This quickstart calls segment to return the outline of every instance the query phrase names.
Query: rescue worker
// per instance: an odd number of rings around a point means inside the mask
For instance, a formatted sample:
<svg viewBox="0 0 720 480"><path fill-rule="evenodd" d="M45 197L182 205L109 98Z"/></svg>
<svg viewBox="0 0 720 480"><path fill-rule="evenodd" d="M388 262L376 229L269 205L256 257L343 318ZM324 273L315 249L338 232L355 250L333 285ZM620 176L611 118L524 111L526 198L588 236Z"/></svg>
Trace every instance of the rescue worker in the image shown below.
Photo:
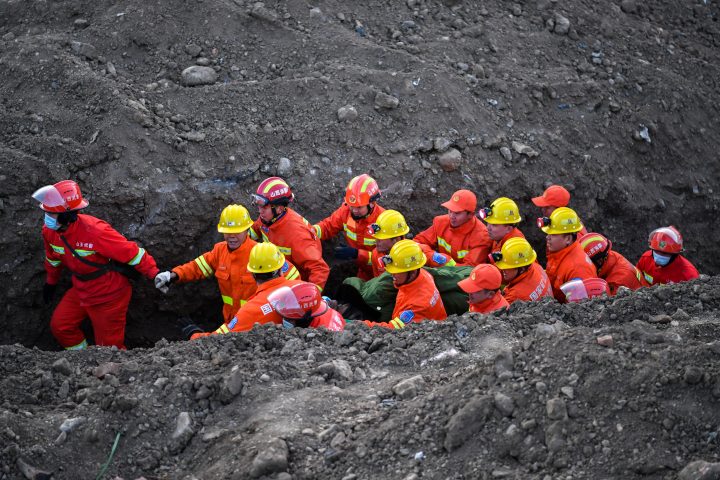
<svg viewBox="0 0 720 480"><path fill-rule="evenodd" d="M509 304L500 291L502 280L502 275L499 269L492 265L488 264L481 264L474 267L469 277L458 282L458 286L469 295L469 311L473 312L486 314L498 310L507 308Z"/></svg>
<svg viewBox="0 0 720 480"><path fill-rule="evenodd" d="M216 277L223 304L223 320L227 324L241 306L255 293L257 286L251 272L247 270L248 261L251 250L257 243L248 237L248 230L254 224L245 206L233 204L223 209L217 226L218 232L223 233L224 241L216 243L212 250L204 253L193 260L157 275L155 279L155 287L166 293L173 282L186 283ZM298 280L300 276L296 268L286 261L280 272L287 278L293 280Z"/></svg>
<svg viewBox="0 0 720 480"><path fill-rule="evenodd" d="M306 282L290 286L282 286L272 292L268 297L268 301L282 318L282 323L285 328L324 328L331 331L344 331L345 321L341 314L329 306L327 302L322 296L316 285Z"/></svg>
<svg viewBox="0 0 720 480"><path fill-rule="evenodd" d="M610 291L608 283L604 279L598 278L581 279L574 279L560 286L560 288L566 296L567 302L576 303L586 299L590 299L596 297L604 295L609 295Z"/></svg>
<svg viewBox="0 0 720 480"><path fill-rule="evenodd" d="M636 265L642 274L647 284L651 286L657 284L678 283L698 278L699 274L695 266L680 253L684 251L682 234L673 226L659 228L651 232L648 240L650 249L641 256Z"/></svg>
<svg viewBox="0 0 720 480"><path fill-rule="evenodd" d="M550 216L538 218L538 225L546 235L547 261L546 272L551 282L554 296L560 303L566 303L566 298L564 294L559 287L570 280L578 278L583 279L597 277L596 268L577 241L578 234L583 227L575 211L565 206L554 210Z"/></svg>
<svg viewBox="0 0 720 480"><path fill-rule="evenodd" d="M223 324L213 332L204 332L197 325L189 324L183 327L183 333L192 340L202 337L217 334L226 334L230 332L239 332L251 330L255 323L264 324L270 323L281 324L283 319L272 307L268 299L269 295L275 290L283 286L291 286L303 283L299 280L290 280L281 275L281 271L285 263L285 257L273 243L263 242L253 246L248 259L247 270L251 271L257 286L256 291L228 322Z"/></svg>
<svg viewBox="0 0 720 480"><path fill-rule="evenodd" d="M432 275L422 268L426 262L425 254L417 243L408 239L403 239L393 245L388 255L382 256L386 270L393 276L393 284L398 290L392 318L389 322L379 322L363 321L369 326L380 326L395 329L400 329L412 322L418 323L423 320L445 320L447 316L440 294L435 285Z"/></svg>
<svg viewBox="0 0 720 480"><path fill-rule="evenodd" d="M386 265L383 261L383 256L388 254L393 246L398 242L404 239L409 232L409 228L404 217L400 212L393 210L385 210L378 217L376 223L370 225L368 232L372 232L373 237L376 241L376 248L370 253L368 258L371 264L373 277L376 277L385 272ZM455 266L456 263L450 255L441 253L434 251L428 246L423 244L419 244L421 249L426 256L428 266L434 267Z"/></svg>
<svg viewBox="0 0 720 480"><path fill-rule="evenodd" d="M307 220L292 209L288 207L294 196L288 184L279 177L270 177L263 181L252 196L253 202L257 207L259 212L259 217L251 227L250 234L253 239L273 243L289 260L299 270L301 278L317 285L323 289L330 273L329 267L322 257L322 246L313 229Z"/></svg>
<svg viewBox="0 0 720 480"><path fill-rule="evenodd" d="M569 191L560 185L551 185L544 191L542 196L532 198L532 202L541 209L542 216L549 217L555 209L562 207L568 207L571 197ZM580 236L585 235L587 231L584 226L577 235Z"/></svg>
<svg viewBox="0 0 720 480"><path fill-rule="evenodd" d="M495 265L501 272L505 286L502 294L510 305L516 301L538 301L544 298L553 296L551 283L546 273L540 265L536 262L537 254L526 239L515 237L506 241L499 252L493 252L491 255Z"/></svg>
<svg viewBox="0 0 720 480"><path fill-rule="evenodd" d="M379 187L376 181L366 173L352 178L346 188L344 203L328 217L313 226L317 236L321 240L329 240L343 230L347 246L337 246L334 251L335 258L342 260L354 260L358 267L357 277L367 280L373 277L370 255L375 246L375 240L368 231L368 226L375 222L384 209L376 203L381 194Z"/></svg>
<svg viewBox="0 0 720 480"><path fill-rule="evenodd" d="M447 253L456 261L458 266L468 265L473 266L482 263L487 263L492 244L486 227L475 215L477 200L475 194L468 190L457 190L448 201L441 205L447 209L448 214L435 217L431 226L413 238L416 242L427 245L441 253Z"/></svg>
<svg viewBox="0 0 720 480"><path fill-rule="evenodd" d="M89 205L76 182L67 179L55 184L42 187L32 195L45 213L42 235L44 239L46 280L43 290L43 299L47 305L51 302L63 268L67 268L72 273L72 286L64 295L52 314L50 325L51 333L65 350L77 350L86 348L88 344L80 325L85 318L89 317L92 324L96 346L115 346L123 350L127 312L133 289L127 277L138 278L142 275L151 280L160 272L152 256L134 242L128 240L103 220L79 212Z"/></svg>
<svg viewBox="0 0 720 480"><path fill-rule="evenodd" d="M519 213L519 209L516 203L512 200L506 197L500 197L493 202L489 207L481 208L478 212L477 216L486 222L489 237L493 241L492 248L492 252L500 251L504 243L511 238L525 238L523 234L516 226L522 219Z"/></svg>
<svg viewBox="0 0 720 480"><path fill-rule="evenodd" d="M587 255L596 266L598 277L604 279L608 284L610 296L616 295L619 287L623 286L635 290L647 285L643 279L642 275L638 269L623 256L612 249L612 244L609 239L600 234L592 232L585 235L580 239L580 243Z"/></svg>

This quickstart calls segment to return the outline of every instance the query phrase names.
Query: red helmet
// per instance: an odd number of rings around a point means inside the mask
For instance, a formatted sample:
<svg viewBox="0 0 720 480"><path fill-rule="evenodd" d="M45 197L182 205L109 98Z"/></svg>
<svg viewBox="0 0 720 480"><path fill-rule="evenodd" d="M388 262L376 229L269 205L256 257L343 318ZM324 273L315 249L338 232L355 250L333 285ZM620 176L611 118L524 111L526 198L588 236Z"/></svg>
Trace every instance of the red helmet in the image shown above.
<svg viewBox="0 0 720 480"><path fill-rule="evenodd" d="M89 202L83 198L81 191L77 183L71 180L64 180L52 185L47 185L37 190L31 197L41 203L40 208L45 211L53 213L60 213L82 209L88 206Z"/></svg>
<svg viewBox="0 0 720 480"><path fill-rule="evenodd" d="M377 182L367 174L363 174L353 178L348 184L346 189L345 200L346 204L350 207L359 207L366 206L375 201L380 197L381 193Z"/></svg>
<svg viewBox="0 0 720 480"><path fill-rule="evenodd" d="M603 294L610 294L609 286L605 280L600 278L590 278L582 280L578 278L569 281L560 286L561 291L565 294L568 302L578 302L582 300L599 296Z"/></svg>
<svg viewBox="0 0 720 480"><path fill-rule="evenodd" d="M598 255L609 251L612 247L610 240L598 233L589 233L580 238L580 243L588 257L592 258Z"/></svg>
<svg viewBox="0 0 720 480"><path fill-rule="evenodd" d="M326 312L328 308L327 303L323 300L320 292L317 286L311 283L303 282L289 286L283 286L273 291L268 297L268 301L276 311L280 315L284 318L296 320L308 317L316 317Z"/></svg>
<svg viewBox="0 0 720 480"><path fill-rule="evenodd" d="M679 231L673 226L661 227L651 232L649 236L649 249L670 254L677 254L683 252L683 238Z"/></svg>
<svg viewBox="0 0 720 480"><path fill-rule="evenodd" d="M269 177L262 182L258 187L255 194L252 194L253 202L260 206L273 205L280 205L287 206L294 198L294 196L289 185L284 180L279 177Z"/></svg>

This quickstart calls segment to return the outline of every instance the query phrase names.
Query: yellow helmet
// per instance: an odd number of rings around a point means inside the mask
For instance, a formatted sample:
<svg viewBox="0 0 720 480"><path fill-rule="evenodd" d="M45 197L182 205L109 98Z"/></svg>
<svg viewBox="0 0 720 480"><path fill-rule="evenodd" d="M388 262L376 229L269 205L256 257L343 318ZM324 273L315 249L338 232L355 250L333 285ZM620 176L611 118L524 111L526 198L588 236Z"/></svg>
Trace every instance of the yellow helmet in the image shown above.
<svg viewBox="0 0 720 480"><path fill-rule="evenodd" d="M389 253L383 257L383 262L388 273L392 274L406 272L419 269L425 264L427 260L419 244L412 240L408 239L403 239L394 244Z"/></svg>
<svg viewBox="0 0 720 480"><path fill-rule="evenodd" d="M507 240L503 245L500 252L493 252L492 256L496 266L501 270L523 267L532 264L538 256L530 244L525 238L514 237Z"/></svg>
<svg viewBox="0 0 720 480"><path fill-rule="evenodd" d="M553 211L549 218L547 217L542 217L538 219L538 225L545 234L566 234L578 232L582 230L583 226L578 216L574 210L566 207L560 207Z"/></svg>
<svg viewBox="0 0 720 480"><path fill-rule="evenodd" d="M253 222L247 209L243 205L232 204L224 208L220 216L218 227L218 232L223 233L241 233L247 230L252 226Z"/></svg>
<svg viewBox="0 0 720 480"><path fill-rule="evenodd" d="M266 242L256 244L250 252L247 270L254 273L268 273L273 272L282 268L285 262L285 257L279 250L277 246L271 243Z"/></svg>
<svg viewBox="0 0 720 480"><path fill-rule="evenodd" d="M482 209L478 212L480 217L490 224L514 224L519 223L522 219L519 213L519 209L517 205L512 199L505 197L500 197L493 202L490 206Z"/></svg>
<svg viewBox="0 0 720 480"><path fill-rule="evenodd" d="M409 232L409 228L403 215L399 212L395 210L384 210L378 217L375 224L369 225L373 232L372 234L375 239L389 239L401 236L406 234Z"/></svg>

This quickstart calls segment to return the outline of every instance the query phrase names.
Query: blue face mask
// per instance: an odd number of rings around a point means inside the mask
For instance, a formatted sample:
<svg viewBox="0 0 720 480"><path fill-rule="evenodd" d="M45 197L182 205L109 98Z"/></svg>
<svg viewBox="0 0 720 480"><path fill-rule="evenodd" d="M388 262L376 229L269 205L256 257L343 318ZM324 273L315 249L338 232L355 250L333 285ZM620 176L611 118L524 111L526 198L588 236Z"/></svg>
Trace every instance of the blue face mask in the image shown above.
<svg viewBox="0 0 720 480"><path fill-rule="evenodd" d="M666 255L653 251L652 253L654 261L656 265L662 267L668 265L671 259L672 259L672 255Z"/></svg>
<svg viewBox="0 0 720 480"><path fill-rule="evenodd" d="M294 324L287 320L288 319L283 319L283 327L286 329L290 329L294 328Z"/></svg>
<svg viewBox="0 0 720 480"><path fill-rule="evenodd" d="M45 213L44 222L45 226L50 229L53 230L58 230L60 226L56 218L47 213Z"/></svg>

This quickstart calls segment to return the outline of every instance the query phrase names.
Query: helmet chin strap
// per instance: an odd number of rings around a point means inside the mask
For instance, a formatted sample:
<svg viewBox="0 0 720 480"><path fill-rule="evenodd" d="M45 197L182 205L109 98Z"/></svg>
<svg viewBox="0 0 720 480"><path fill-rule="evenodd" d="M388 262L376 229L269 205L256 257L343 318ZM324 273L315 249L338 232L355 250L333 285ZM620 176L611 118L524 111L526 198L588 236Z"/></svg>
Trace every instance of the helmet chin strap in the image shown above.
<svg viewBox="0 0 720 480"><path fill-rule="evenodd" d="M374 208L374 204L371 202L368 206L368 210L366 214L361 216L357 216L351 212L351 217L356 221L358 221L366 218L373 212Z"/></svg>
<svg viewBox="0 0 720 480"><path fill-rule="evenodd" d="M61 229L64 229L74 222L78 219L78 210L70 211L59 213L57 217L57 220L61 227Z"/></svg>
<svg viewBox="0 0 720 480"><path fill-rule="evenodd" d="M270 220L266 220L262 218L261 219L262 223L269 226L276 222L286 214L287 210L285 209L280 213L278 214L276 206L272 205L271 209L273 216Z"/></svg>

